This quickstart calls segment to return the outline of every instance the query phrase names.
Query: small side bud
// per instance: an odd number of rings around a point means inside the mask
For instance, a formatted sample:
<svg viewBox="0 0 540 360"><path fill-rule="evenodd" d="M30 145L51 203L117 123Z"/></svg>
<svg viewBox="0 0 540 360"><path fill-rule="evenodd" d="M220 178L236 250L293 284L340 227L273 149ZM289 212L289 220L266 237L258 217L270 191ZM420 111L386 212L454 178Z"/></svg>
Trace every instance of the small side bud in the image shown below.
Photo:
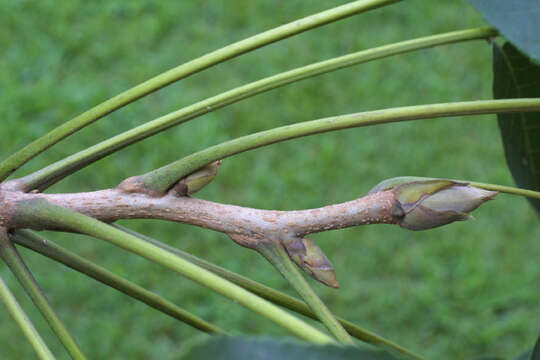
<svg viewBox="0 0 540 360"><path fill-rule="evenodd" d="M315 279L326 285L334 288L338 288L339 284L332 265L330 261L318 246L312 241L306 238L296 238L282 242L290 258L303 270Z"/></svg>
<svg viewBox="0 0 540 360"><path fill-rule="evenodd" d="M391 188L395 195L400 218L398 223L401 227L412 230L423 230L442 226L457 221L467 220L473 217L469 213L477 208L486 201L491 200L499 193L474 187L466 183L460 183L448 180L441 180L433 179L418 181L406 182Z"/></svg>
<svg viewBox="0 0 540 360"><path fill-rule="evenodd" d="M173 187L172 191L175 196L188 196L193 194L197 192L203 188L211 182L215 178L222 163L222 160L219 160L207 165L182 179Z"/></svg>

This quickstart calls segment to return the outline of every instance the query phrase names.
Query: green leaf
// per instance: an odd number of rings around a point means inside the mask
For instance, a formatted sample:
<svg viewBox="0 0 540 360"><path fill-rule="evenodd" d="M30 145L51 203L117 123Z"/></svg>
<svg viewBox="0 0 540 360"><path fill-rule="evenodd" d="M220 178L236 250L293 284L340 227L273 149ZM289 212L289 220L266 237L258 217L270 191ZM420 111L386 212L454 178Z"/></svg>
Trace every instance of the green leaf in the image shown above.
<svg viewBox="0 0 540 360"><path fill-rule="evenodd" d="M535 112L512 113L498 114L498 121L504 146L507 164L518 186L524 188L539 191L540 187L540 112ZM511 44L507 43L501 48L493 43L494 98L498 99L509 98L540 98L540 66L534 64ZM529 199L535 208L540 212L540 201L536 199Z"/></svg>
<svg viewBox="0 0 540 360"><path fill-rule="evenodd" d="M514 359L517 360L540 360L540 336L539 336L534 346L534 348L525 352L516 358Z"/></svg>
<svg viewBox="0 0 540 360"><path fill-rule="evenodd" d="M205 360L209 359L232 360L271 360L275 359L286 360L300 359L319 360L392 360L401 359L389 353L372 347L364 346L340 346L334 345L324 346L320 346L304 343L276 341L278 340L223 337L212 337L207 341L192 348L182 359L187 360Z"/></svg>
<svg viewBox="0 0 540 360"><path fill-rule="evenodd" d="M540 17L540 2L537 0L469 0L484 16L486 20L499 30L502 34L536 62L540 63L540 28L537 21Z"/></svg>
<svg viewBox="0 0 540 360"><path fill-rule="evenodd" d="M539 336L531 353L530 360L540 360L540 336Z"/></svg>

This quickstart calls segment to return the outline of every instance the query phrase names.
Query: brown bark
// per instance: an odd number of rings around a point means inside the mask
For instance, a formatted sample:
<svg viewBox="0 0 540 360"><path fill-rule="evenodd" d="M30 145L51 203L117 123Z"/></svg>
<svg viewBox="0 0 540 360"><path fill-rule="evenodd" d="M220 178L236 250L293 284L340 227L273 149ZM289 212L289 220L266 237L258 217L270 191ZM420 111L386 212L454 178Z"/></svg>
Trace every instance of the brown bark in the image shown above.
<svg viewBox="0 0 540 360"><path fill-rule="evenodd" d="M397 223L393 213L396 202L392 191L382 191L348 202L308 210L286 211L263 210L217 203L189 197L177 197L173 192L161 197L153 197L143 193L129 192L118 189L110 189L92 192L55 194L25 193L0 186L0 225L9 228L29 227L17 221L17 205L36 199L43 199L49 202L106 222L111 222L122 219L160 219L190 224L229 234L234 239L249 245L249 239L258 239L284 237L302 237L308 234L352 226L376 223ZM47 229L46 224L34 223L31 227L37 230Z"/></svg>

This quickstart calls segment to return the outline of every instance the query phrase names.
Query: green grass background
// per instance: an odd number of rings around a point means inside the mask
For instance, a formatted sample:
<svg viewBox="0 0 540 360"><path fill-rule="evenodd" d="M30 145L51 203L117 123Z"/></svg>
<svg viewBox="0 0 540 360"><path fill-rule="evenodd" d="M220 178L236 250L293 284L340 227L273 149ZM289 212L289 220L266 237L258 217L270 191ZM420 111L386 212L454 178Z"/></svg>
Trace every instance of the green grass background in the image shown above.
<svg viewBox="0 0 540 360"><path fill-rule="evenodd" d="M502 195L475 212L477 219L426 232L409 232L393 226L368 226L312 235L333 262L342 287L335 291L312 281L314 287L335 313L432 359L469 359L492 354L510 358L531 347L539 331L540 237L538 219L525 199ZM90 107L158 73L227 44L300 17L337 5L345 1L128 1L28 1L0 0L0 159ZM358 198L382 179L404 175L457 178L512 185L494 115L442 119L347 130L282 143L226 159L216 180L196 196L214 201L268 209L304 209ZM407 54L350 68L278 89L209 114L140 143L95 164L54 186L50 191L85 191L115 186L126 177L145 172L213 144L264 129L333 115L398 106L491 98L491 48L483 40ZM113 135L188 104L251 81L309 63L379 45L430 34L485 25L480 15L464 1L408 1L335 23L260 49L181 81L99 121L36 158L17 174L23 175ZM171 359L206 336L127 297L29 251L21 252L62 318L91 359ZM287 336L281 328L182 277L95 239L81 236L49 233L50 238L236 334ZM257 253L237 246L222 234L189 226L158 221L131 221L123 224L283 291L291 292L283 279ZM33 358L32 349L4 310L0 312L0 354L3 359ZM59 359L68 356L4 266L0 271Z"/></svg>

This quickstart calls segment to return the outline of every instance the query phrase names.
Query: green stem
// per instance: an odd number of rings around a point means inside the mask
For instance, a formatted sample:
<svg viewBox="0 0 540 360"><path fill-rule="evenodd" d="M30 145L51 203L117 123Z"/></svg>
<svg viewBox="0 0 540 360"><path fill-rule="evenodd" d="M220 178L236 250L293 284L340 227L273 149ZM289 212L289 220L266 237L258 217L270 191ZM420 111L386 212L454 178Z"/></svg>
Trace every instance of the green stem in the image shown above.
<svg viewBox="0 0 540 360"><path fill-rule="evenodd" d="M180 179L202 167L212 162L246 151L283 141L305 136L349 128L397 122L454 116L474 115L509 112L530 111L540 111L540 98L531 99L517 99L487 100L449 103L409 106L343 115L315 120L289 125L240 137L208 148L185 157L170 164L138 177L139 182L152 191L159 193L164 193Z"/></svg>
<svg viewBox="0 0 540 360"><path fill-rule="evenodd" d="M117 224L111 225L134 236L158 246L218 275L272 302L296 312L320 321L308 305L300 300L262 284L197 257L193 255L149 237ZM337 317L338 321L341 323L348 333L360 340L371 344L385 347L391 351L417 359L424 359L419 355L415 354L408 350L390 341L364 329L344 319Z"/></svg>
<svg viewBox="0 0 540 360"><path fill-rule="evenodd" d="M291 70L247 84L206 99L153 120L104 141L50 165L19 180L21 188L26 191L37 189L43 190L76 171L104 157L132 144L179 124L239 101L276 88L301 80L369 61L426 48L447 44L485 38L497 35L497 30L487 27L451 32L409 40L362 51L331 59Z"/></svg>
<svg viewBox="0 0 540 360"><path fill-rule="evenodd" d="M271 242L261 242L255 249L269 261L285 278L294 288L298 293L310 307L320 320L341 343L346 344L354 344L353 340L318 296L292 262L285 250L279 243L273 241Z"/></svg>
<svg viewBox="0 0 540 360"><path fill-rule="evenodd" d="M358 13L394 3L400 0L360 0L318 13L289 23L226 46L163 73L115 96L65 123L39 138L0 163L0 182L4 180L12 173L31 159L68 136L114 111L140 98L172 83L227 60L269 44L305 31Z"/></svg>
<svg viewBox="0 0 540 360"><path fill-rule="evenodd" d="M475 187L482 188L487 190L496 191L513 195L517 195L536 199L540 199L540 192L536 191L519 188L495 184L476 182L469 181L463 180L455 180L461 182L466 182Z"/></svg>
<svg viewBox="0 0 540 360"><path fill-rule="evenodd" d="M227 334L222 329L186 311L160 296L145 289L79 256L51 241L33 232L26 230L18 230L11 236L11 240L23 246L59 262L94 279L120 291L127 295L140 301L174 318L202 331L213 334Z"/></svg>
<svg viewBox="0 0 540 360"><path fill-rule="evenodd" d="M46 320L51 328L57 336L72 358L79 360L85 360L86 358L79 347L46 298L32 274L9 239L5 231L4 234L0 234L0 256L8 266L33 302Z"/></svg>
<svg viewBox="0 0 540 360"><path fill-rule="evenodd" d="M281 326L303 339L319 344L334 343L333 339L305 322L290 314L261 298L222 278L165 250L95 219L49 203L44 200L30 200L18 203L16 218L22 224L29 224L44 223L49 226L86 234L109 242L117 246L146 258L149 260L168 268L223 295L265 317Z"/></svg>
<svg viewBox="0 0 540 360"><path fill-rule="evenodd" d="M43 360L54 360L55 358L48 348L31 322L1 277L0 278L0 298L11 316L18 325L32 346L39 358Z"/></svg>

